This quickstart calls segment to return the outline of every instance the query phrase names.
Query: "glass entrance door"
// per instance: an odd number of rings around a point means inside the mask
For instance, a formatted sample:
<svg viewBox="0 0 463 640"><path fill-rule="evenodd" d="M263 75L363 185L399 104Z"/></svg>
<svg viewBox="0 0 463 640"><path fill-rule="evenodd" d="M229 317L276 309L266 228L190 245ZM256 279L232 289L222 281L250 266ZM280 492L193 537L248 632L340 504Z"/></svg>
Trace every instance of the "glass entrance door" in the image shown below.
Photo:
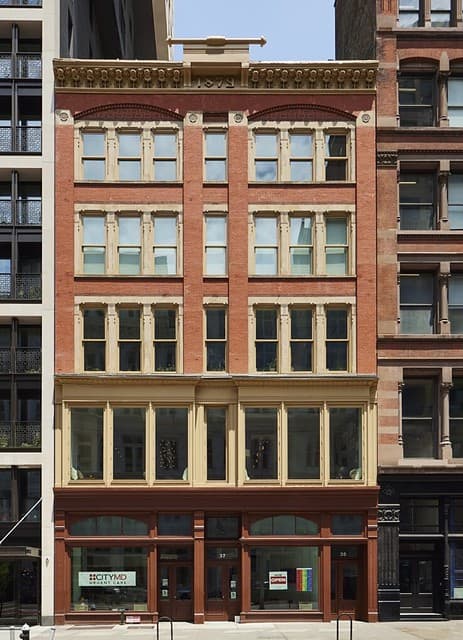
<svg viewBox="0 0 463 640"><path fill-rule="evenodd" d="M434 595L433 560L432 556L420 555L400 557L400 603L401 613L411 613L420 614L433 613L435 609L434 603L435 599Z"/></svg>
<svg viewBox="0 0 463 640"><path fill-rule="evenodd" d="M158 604L159 616L167 616L177 621L193 621L193 562L183 559L184 556L189 557L191 553L191 549L169 549L165 548L160 551L158 567Z"/></svg>
<svg viewBox="0 0 463 640"><path fill-rule="evenodd" d="M333 547L332 551L331 566L331 608L332 614L347 613L351 615L357 620L360 616L360 560L357 556L359 551L357 547L347 547L341 548Z"/></svg>
<svg viewBox="0 0 463 640"><path fill-rule="evenodd" d="M206 570L206 613L207 619L216 620L234 620L235 616L239 615L240 609L240 583L239 574L238 549L229 549L223 553L224 559L208 559ZM226 559L228 555L232 555L236 550L236 559ZM214 550L209 548L207 556Z"/></svg>

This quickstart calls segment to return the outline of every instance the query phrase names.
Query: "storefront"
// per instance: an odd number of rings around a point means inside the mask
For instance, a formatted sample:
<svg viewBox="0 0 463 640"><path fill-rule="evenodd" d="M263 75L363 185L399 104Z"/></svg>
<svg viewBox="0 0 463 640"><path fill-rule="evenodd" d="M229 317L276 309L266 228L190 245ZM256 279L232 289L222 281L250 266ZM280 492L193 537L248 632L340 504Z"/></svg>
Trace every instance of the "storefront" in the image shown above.
<svg viewBox="0 0 463 640"><path fill-rule="evenodd" d="M330 620L340 612L350 613L357 619L372 621L376 619L376 488L339 488L325 489L248 489L224 491L191 490L188 494L170 490L115 489L76 491L56 490L56 622L61 623L119 620L121 609L134 620L153 621L162 616L199 623L209 620L233 620L239 615L242 622L261 620ZM281 505L277 512L268 510L271 505ZM84 507L91 502L92 512ZM238 509L238 505L246 505L246 510Z"/></svg>

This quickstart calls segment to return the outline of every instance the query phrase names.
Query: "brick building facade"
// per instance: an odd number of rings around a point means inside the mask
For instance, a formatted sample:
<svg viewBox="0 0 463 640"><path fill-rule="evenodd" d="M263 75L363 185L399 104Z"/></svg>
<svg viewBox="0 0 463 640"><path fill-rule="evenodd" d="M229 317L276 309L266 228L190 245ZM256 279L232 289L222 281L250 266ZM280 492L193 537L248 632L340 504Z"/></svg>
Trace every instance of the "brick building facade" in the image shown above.
<svg viewBox="0 0 463 640"><path fill-rule="evenodd" d="M161 614L198 623L208 620L329 620L341 610L367 621L377 620L376 352L375 63L250 63L249 41L213 39L184 41L184 60L180 63L55 61L56 113L56 364L55 611L57 623L118 620L120 606L141 620L156 620Z"/></svg>

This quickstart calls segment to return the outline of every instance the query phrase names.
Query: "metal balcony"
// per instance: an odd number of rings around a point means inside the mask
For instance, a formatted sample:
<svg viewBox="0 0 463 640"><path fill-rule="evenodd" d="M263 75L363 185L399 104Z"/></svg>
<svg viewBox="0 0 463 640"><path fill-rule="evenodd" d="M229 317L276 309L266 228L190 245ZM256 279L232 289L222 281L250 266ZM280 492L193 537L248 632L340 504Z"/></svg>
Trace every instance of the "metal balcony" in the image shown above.
<svg viewBox="0 0 463 640"><path fill-rule="evenodd" d="M0 424L0 449L29 449L40 450L41 446L41 430L40 421L23 421L19 422L3 421Z"/></svg>
<svg viewBox="0 0 463 640"><path fill-rule="evenodd" d="M42 126L18 126L16 127L0 127L0 153L11 153L15 152L26 153L41 153L41 138Z"/></svg>
<svg viewBox="0 0 463 640"><path fill-rule="evenodd" d="M35 199L17 199L15 208L12 200L0 200L0 225L33 226L40 226L42 222L42 202L40 198Z"/></svg>
<svg viewBox="0 0 463 640"><path fill-rule="evenodd" d="M6 273L0 274L0 300L28 300L35 301L41 300L42 291L41 290L41 274L18 274L15 276Z"/></svg>
<svg viewBox="0 0 463 640"><path fill-rule="evenodd" d="M13 348L5 347L0 349L0 374L9 374L13 373L22 374L39 374L41 371L41 348L31 348L19 347Z"/></svg>
<svg viewBox="0 0 463 640"><path fill-rule="evenodd" d="M42 75L42 66L41 55L36 53L17 53L15 58L11 53L2 53L0 56L0 79L10 79L14 78L19 79L41 79Z"/></svg>

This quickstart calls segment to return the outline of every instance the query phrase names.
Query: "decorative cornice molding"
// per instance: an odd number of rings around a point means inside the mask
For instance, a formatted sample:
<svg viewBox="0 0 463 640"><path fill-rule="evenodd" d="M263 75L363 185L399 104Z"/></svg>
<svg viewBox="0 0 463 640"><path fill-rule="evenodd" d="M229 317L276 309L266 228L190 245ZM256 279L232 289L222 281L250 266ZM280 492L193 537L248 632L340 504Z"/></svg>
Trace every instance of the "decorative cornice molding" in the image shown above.
<svg viewBox="0 0 463 640"><path fill-rule="evenodd" d="M136 121L144 119L151 120L177 120L182 121L184 116L173 111L156 106L136 103L118 103L120 104L102 105L96 106L75 115L75 120L119 120Z"/></svg>
<svg viewBox="0 0 463 640"><path fill-rule="evenodd" d="M300 104L296 105L293 104L289 105L282 105L273 107L250 114L248 118L248 122L264 120L289 120L308 121L320 119L343 120L350 120L355 121L355 116L350 113L326 105Z"/></svg>
<svg viewBox="0 0 463 640"><path fill-rule="evenodd" d="M236 64L231 65L213 61L206 67L170 62L101 61L54 59L55 86L57 91L64 89L94 91L110 90L151 91L179 90L198 91L229 91L234 89L267 91L273 90L308 91L328 91L332 92L361 91L374 92L376 87L377 65L375 61L350 61L297 64L291 63L253 63L249 66Z"/></svg>

